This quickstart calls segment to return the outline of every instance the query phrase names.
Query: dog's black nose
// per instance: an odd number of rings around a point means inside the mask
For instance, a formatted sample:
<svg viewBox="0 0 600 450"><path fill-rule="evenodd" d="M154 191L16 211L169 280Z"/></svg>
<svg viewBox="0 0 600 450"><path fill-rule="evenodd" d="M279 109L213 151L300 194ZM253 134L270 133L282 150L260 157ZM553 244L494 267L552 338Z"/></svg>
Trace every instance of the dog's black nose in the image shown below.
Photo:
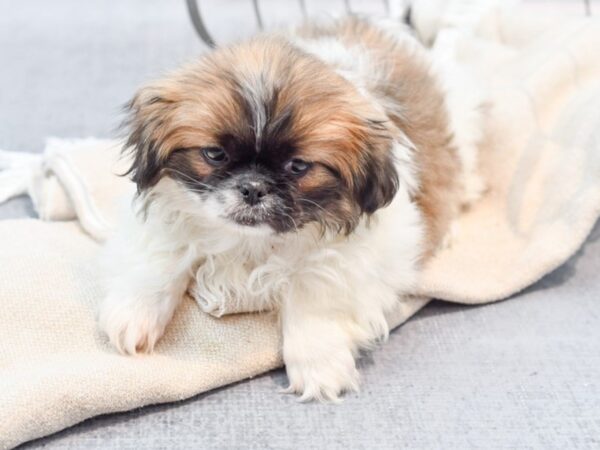
<svg viewBox="0 0 600 450"><path fill-rule="evenodd" d="M239 190L243 198L246 203L252 206L258 204L262 199L268 192L267 186L264 182L258 181L245 181L239 184Z"/></svg>

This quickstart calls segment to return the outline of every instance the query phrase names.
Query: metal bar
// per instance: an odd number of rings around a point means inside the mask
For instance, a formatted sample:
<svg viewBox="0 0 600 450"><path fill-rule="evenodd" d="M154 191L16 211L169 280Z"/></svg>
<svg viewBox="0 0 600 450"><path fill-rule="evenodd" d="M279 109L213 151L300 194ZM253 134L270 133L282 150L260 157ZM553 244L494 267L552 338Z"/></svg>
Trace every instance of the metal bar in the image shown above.
<svg viewBox="0 0 600 450"><path fill-rule="evenodd" d="M352 14L352 9L350 4L350 0L344 0L344 4L346 11L347 14Z"/></svg>
<svg viewBox="0 0 600 450"><path fill-rule="evenodd" d="M308 18L308 14L306 6L305 0L299 0L299 3L302 15L303 15L303 19L305 20Z"/></svg>
<svg viewBox="0 0 600 450"><path fill-rule="evenodd" d="M383 1L385 12L386 15L389 16L391 15L391 12L389 0L383 0Z"/></svg>
<svg viewBox="0 0 600 450"><path fill-rule="evenodd" d="M591 7L591 3L590 0L584 0L585 14L588 17L592 15Z"/></svg>
<svg viewBox="0 0 600 450"><path fill-rule="evenodd" d="M196 0L186 0L187 5L190 17L193 25L196 31L204 43L210 47L215 47L216 45L214 41L208 32L205 26Z"/></svg>
<svg viewBox="0 0 600 450"><path fill-rule="evenodd" d="M257 24L260 30L264 30L264 25L261 14L258 0L252 0L253 5Z"/></svg>

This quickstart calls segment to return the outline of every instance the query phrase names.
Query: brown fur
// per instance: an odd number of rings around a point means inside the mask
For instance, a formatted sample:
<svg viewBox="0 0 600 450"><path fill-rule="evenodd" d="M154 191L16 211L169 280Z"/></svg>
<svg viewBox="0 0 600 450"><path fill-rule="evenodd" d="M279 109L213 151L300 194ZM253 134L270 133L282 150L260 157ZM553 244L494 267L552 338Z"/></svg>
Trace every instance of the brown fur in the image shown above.
<svg viewBox="0 0 600 450"><path fill-rule="evenodd" d="M408 46L397 43L395 39L386 32L356 18L338 22L334 27L321 27L309 26L300 30L301 35L314 38L332 36L336 36L349 45L359 45L369 52L371 59L382 64L381 70L388 75L367 87L377 99L385 99L384 105L388 105L390 101L396 105L400 105L401 115L395 110L387 109L386 112L394 125L404 132L416 147L415 157L418 167L420 190L415 199L421 210L427 226L427 249L424 256L430 256L440 245L459 209L460 195L458 179L460 171L460 166L457 154L451 143L452 138L442 92L431 74L427 62L413 53Z"/></svg>
<svg viewBox="0 0 600 450"><path fill-rule="evenodd" d="M426 256L432 254L441 242L458 208L458 183L459 163L451 142L443 96L424 61L384 32L360 20L350 19L329 27L306 27L298 32L307 37L336 36L349 45L360 45L383 69L387 77L366 87L373 97L382 101L386 115L382 114L347 81L318 59L304 53L277 37L258 38L247 43L219 50L165 79L141 90L132 102L131 134L129 144L135 147L132 175L141 190L153 185L165 172L168 160L174 158L177 165L185 161L199 176L207 176L214 169L201 160L199 152L188 152L183 156L171 156L178 150L220 145L229 136L253 141L258 152L264 137L258 135L251 125L254 106L248 104L248 92L267 90L256 94L265 98L269 124L263 131L284 148L287 141L295 147L294 156L316 163L315 168L298 183L298 188L308 193L335 186L335 174L342 178L347 192L328 213L330 221L336 217L340 227L351 231L362 212L371 213L391 200L397 186L390 153L392 136L400 130L416 145L415 156L420 184L415 200L423 213L427 230Z"/></svg>
<svg viewBox="0 0 600 450"><path fill-rule="evenodd" d="M163 80L142 89L132 102L131 134L129 144L133 147L136 160L132 168L133 179L141 190L151 186L164 174L168 161L177 150L221 145L225 135L252 142L258 149L260 137L252 127L253 104L248 105L248 92L263 90L270 121L261 134L269 134L279 144L289 142L294 148L294 156L314 163L314 169L298 183L298 188L308 193L322 189L335 189L334 179L337 174L343 181L345 189L336 189L340 194L347 193L346 198L340 198L337 207L338 219L334 220L335 207L328 214L330 223L337 222L336 227L351 231L363 212L371 213L391 200L395 191L395 172L388 177L375 180L375 171L381 176L391 164L389 149L391 136L378 124L386 119L362 97L349 82L331 70L321 61L300 51L283 40L271 37L258 39L236 46L219 50ZM199 175L205 176L213 169L200 161L191 162ZM363 196L359 209L351 206L355 196ZM186 159L201 156L187 152ZM368 189L369 197L364 194Z"/></svg>

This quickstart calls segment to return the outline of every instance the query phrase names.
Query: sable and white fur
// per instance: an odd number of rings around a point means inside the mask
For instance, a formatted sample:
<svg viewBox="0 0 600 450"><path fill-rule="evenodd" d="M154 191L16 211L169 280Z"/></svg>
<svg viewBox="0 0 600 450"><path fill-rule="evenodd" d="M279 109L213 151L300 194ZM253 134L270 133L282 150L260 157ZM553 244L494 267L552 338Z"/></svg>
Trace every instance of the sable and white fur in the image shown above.
<svg viewBox="0 0 600 450"><path fill-rule="evenodd" d="M449 77L437 81L429 65L427 52L401 25L349 19L331 25L302 27L290 34L265 36L222 52L142 89L132 103L131 143L134 160L131 173L140 190L132 208L127 208L117 234L108 244L105 254L108 293L99 313L100 325L115 346L123 353L153 351L195 275L200 295L214 299L229 298L280 311L284 357L290 385L288 390L306 399L335 400L343 391L358 390L357 353L388 336L386 315L400 296L410 294L417 283L420 266L443 244L461 205L476 198L480 190L473 151L480 136L481 118L477 108L481 99L466 96L472 104L457 103L461 93L452 92L453 104L445 102L441 85L450 90L455 83ZM302 213L290 212L292 223L273 230L268 202L258 220L239 214L239 196L222 175L218 187L203 187L213 170L191 148L216 145L209 127L237 121L227 109L236 96L220 85L232 77L250 109L252 134L258 152L273 113L264 103L275 84L280 102L289 102L297 109L289 120L309 123L294 140L303 159L316 158L311 172L291 182ZM340 105L348 105L348 126L340 119L333 124L322 124L341 107L322 112L341 95ZM286 94L279 77L295 64L301 67L290 76L299 85ZM326 90L328 83L339 83L339 89L321 99L312 91L314 84ZM327 203L306 199L320 188ZM343 148L343 140L364 139L362 143ZM344 192L336 197L323 183ZM448 106L456 108L457 114L450 122ZM360 165L369 163L372 173Z"/></svg>

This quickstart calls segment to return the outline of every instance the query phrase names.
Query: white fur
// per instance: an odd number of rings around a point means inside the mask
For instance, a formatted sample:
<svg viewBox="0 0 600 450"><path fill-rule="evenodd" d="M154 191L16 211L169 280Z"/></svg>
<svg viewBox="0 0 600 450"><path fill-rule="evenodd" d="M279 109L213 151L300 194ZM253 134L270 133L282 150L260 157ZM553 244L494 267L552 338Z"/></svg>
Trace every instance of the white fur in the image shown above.
<svg viewBox="0 0 600 450"><path fill-rule="evenodd" d="M295 233L277 235L263 231L259 240L252 228L229 225L208 211L214 207L189 194L185 188L166 177L148 194L154 198L148 209L145 221L132 210L123 222L119 234L112 239L105 252L109 281L109 293L100 311L100 325L120 351L128 353L152 349L164 330L196 270L199 293L214 298L228 297L267 307L280 307L284 339L283 351L290 380L290 390L302 394L302 399L335 400L343 391L357 389L358 381L354 360L358 351L387 336L388 330L385 314L395 303L398 293L410 291L416 280L415 264L420 252L422 236L421 219L405 188L401 188L390 206L377 212L368 222L364 220L348 238L329 233L321 237L319 230L310 225Z"/></svg>
<svg viewBox="0 0 600 450"><path fill-rule="evenodd" d="M205 201L173 180L165 178L136 202L137 211L126 210L119 232L108 245L105 253L107 265L109 292L99 314L100 325L120 351L128 353L152 349L164 331L193 276L197 275L198 293L212 299L227 298L280 309L284 356L290 383L288 391L302 395L300 399L336 400L342 392L358 389L358 374L354 360L358 352L387 337L388 329L385 315L394 305L399 295L412 291L417 279L417 261L423 247L424 231L420 212L410 196L419 186L413 163L414 147L403 134L398 134L394 150L401 181L400 187L390 206L377 211L370 219L363 219L349 237L327 232L324 236L316 226L308 225L294 233L274 234L266 228L258 229L236 225L221 217L225 209L236 200L233 193L227 194L224 206L211 196ZM385 76L385 66L378 73L360 49L341 48L339 43L302 41L302 46L328 61L336 60L340 73L368 93L369 77Z"/></svg>

